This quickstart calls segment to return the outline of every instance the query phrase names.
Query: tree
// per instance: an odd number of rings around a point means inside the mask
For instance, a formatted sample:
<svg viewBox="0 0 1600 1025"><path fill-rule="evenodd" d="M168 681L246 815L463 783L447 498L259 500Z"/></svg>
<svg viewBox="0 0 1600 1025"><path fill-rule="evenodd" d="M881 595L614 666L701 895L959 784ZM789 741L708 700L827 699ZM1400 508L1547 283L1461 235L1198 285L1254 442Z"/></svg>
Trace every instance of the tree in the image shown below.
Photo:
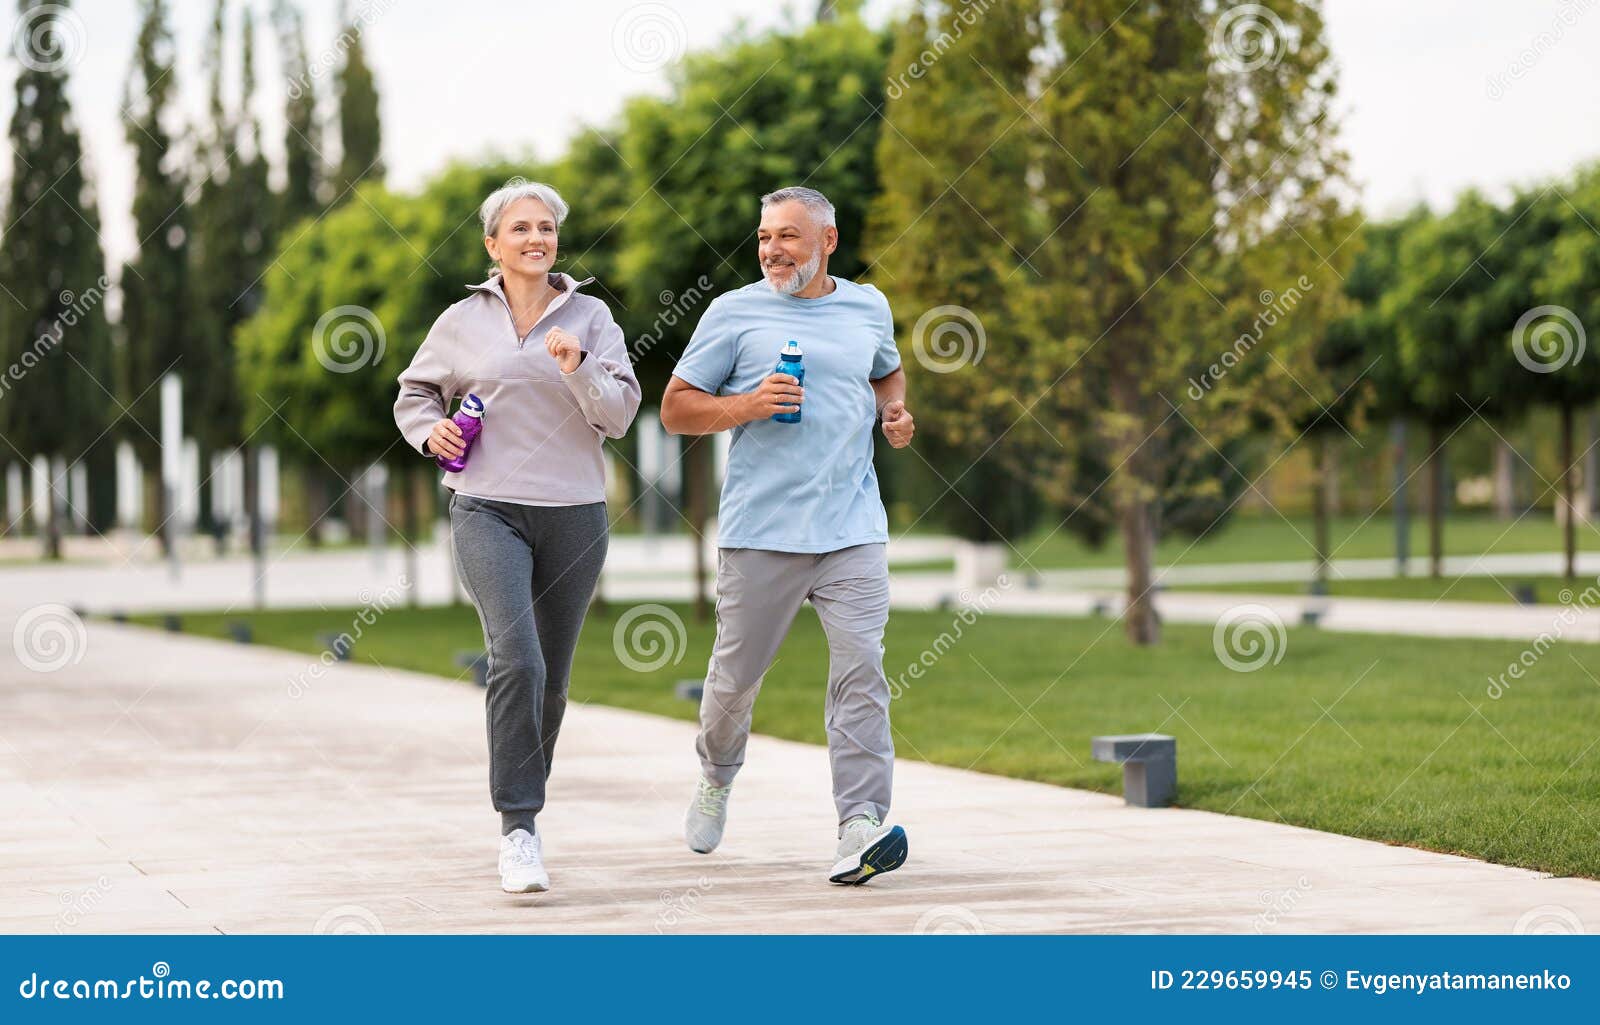
<svg viewBox="0 0 1600 1025"><path fill-rule="evenodd" d="M1503 384L1508 380L1509 362L1504 351L1507 282L1499 279L1513 253L1501 239L1510 224L1506 214L1475 192L1468 192L1445 216L1420 222L1400 243L1394 288L1386 295L1384 315L1396 325L1397 349L1408 411L1427 427L1430 575L1442 576L1444 513L1447 502L1447 444L1451 435L1474 416L1494 417L1503 404Z"/></svg>
<svg viewBox="0 0 1600 1025"><path fill-rule="evenodd" d="M1242 45L1230 23L1239 10L1220 3L1176 0L1131 6L1112 0L1013 0L981 11L943 0L919 6L891 65L891 80L901 87L879 157L885 167L877 259L902 305L925 310L954 302L981 319L996 372L975 359L939 387L933 431L963 450L967 466L998 460L1034 478L1052 506L1071 511L1104 501L1115 514L1129 573L1124 627L1134 643L1153 643L1160 637L1152 598L1154 545L1165 509L1231 509L1226 490L1255 483L1235 457L1263 425L1289 431L1302 367L1309 373L1309 332L1277 323L1286 313L1266 296L1342 260L1338 244L1349 218L1342 160L1330 115L1334 84L1317 3L1286 3L1251 27L1257 49ZM1085 489L1085 469L1099 467L1109 475ZM1217 475L1193 472L1208 459L1225 468Z"/></svg>
<svg viewBox="0 0 1600 1025"><path fill-rule="evenodd" d="M279 206L279 232L284 231L304 218L320 213L324 178L327 173L321 162L321 128L317 116L314 83L305 42L301 14L290 0L274 0L271 15L277 38L282 77L287 84L284 115L285 187Z"/></svg>
<svg viewBox="0 0 1600 1025"><path fill-rule="evenodd" d="M867 209L878 182L873 156L879 127L887 37L866 27L853 4L838 4L833 19L792 32L770 32L687 57L675 72L671 95L665 99L638 99L628 104L622 119L620 154L627 172L627 206L620 205L621 193L610 194L602 215L622 221L621 247L614 264L625 292L629 324L647 335L632 335L635 367L648 394L662 387L706 303L720 291L742 286L758 276L754 241L761 195L786 185L808 185L825 193L836 208L840 245L829 261L830 273L852 279L864 271L862 235ZM710 445L703 439L689 439L682 454L689 494L689 526L698 543L708 502ZM697 542L697 615L704 618L707 574ZM610 160L590 142L582 158L605 165Z"/></svg>
<svg viewBox="0 0 1600 1025"><path fill-rule="evenodd" d="M342 28L340 39L345 61L337 74L335 86L338 95L341 154L335 182L337 193L335 202L342 202L362 180L369 178L381 181L384 175L381 157L381 134L378 96L372 73L365 60L362 29L348 19L341 2L340 20Z"/></svg>
<svg viewBox="0 0 1600 1025"><path fill-rule="evenodd" d="M198 351L192 312L193 294L189 270L190 214L176 140L168 125L175 88L175 51L165 0L141 0L141 22L132 65L125 85L123 113L127 138L135 150L136 172L133 213L139 248L122 272L124 352L124 388L132 429L126 433L145 466L148 495L165 550L170 547L170 531L165 528L172 512L160 475L160 378L169 371L181 374L186 409L199 409L205 387L203 355Z"/></svg>
<svg viewBox="0 0 1600 1025"><path fill-rule="evenodd" d="M0 381L0 432L13 456L26 462L42 455L51 461L50 493L42 530L46 558L60 558L64 501L59 482L65 464L102 453L112 381L108 329L103 306L109 283L98 231L97 199L82 165L83 149L67 93L70 39L59 25L64 5L20 0L17 11L28 32L19 34L19 68L9 134L12 163L4 215L4 243L0 251L0 362L8 367Z"/></svg>
<svg viewBox="0 0 1600 1025"><path fill-rule="evenodd" d="M1600 220L1600 163L1580 170L1565 192L1554 187L1518 195L1512 206L1513 224L1506 245L1515 268L1506 278L1515 292L1499 310L1503 316L1514 310L1516 318L1507 335L1513 358L1526 376L1512 378L1531 386L1542 400L1560 409L1561 452L1560 495L1564 536L1565 574L1570 580L1576 577L1577 546L1576 473L1573 423L1575 411L1600 399L1600 359L1584 357L1588 329L1600 330L1600 249L1595 244L1593 225Z"/></svg>

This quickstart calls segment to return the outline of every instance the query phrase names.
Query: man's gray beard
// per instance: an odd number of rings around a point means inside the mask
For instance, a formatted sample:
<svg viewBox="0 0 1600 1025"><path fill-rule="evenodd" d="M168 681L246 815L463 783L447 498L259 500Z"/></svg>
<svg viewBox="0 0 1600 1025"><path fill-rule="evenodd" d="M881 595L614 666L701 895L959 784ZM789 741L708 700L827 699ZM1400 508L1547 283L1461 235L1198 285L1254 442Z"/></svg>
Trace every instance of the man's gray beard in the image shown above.
<svg viewBox="0 0 1600 1025"><path fill-rule="evenodd" d="M797 266L794 274L789 277L786 284L775 284L769 274L763 275L770 288L779 294L792 295L806 288L816 275L820 267L821 253L819 249L806 263Z"/></svg>

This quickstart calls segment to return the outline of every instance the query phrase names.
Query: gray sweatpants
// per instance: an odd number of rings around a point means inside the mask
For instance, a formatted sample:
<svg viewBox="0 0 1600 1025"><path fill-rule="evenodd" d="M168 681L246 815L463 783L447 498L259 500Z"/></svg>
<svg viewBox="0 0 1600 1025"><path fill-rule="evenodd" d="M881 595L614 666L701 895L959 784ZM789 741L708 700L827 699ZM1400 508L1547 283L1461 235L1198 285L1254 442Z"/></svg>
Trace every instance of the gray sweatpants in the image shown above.
<svg viewBox="0 0 1600 1025"><path fill-rule="evenodd" d="M748 549L719 549L716 639L709 663L700 712L701 729L696 746L705 776L718 786L730 784L743 763L754 704L762 681L804 600L810 599L824 628L830 653L825 713L834 797L840 823L861 813L887 819L892 787L893 747L889 722L889 687L881 663L890 600L885 545L878 542L815 555Z"/></svg>
<svg viewBox="0 0 1600 1025"><path fill-rule="evenodd" d="M492 802L501 815L504 834L516 828L534 829L535 816L544 806L546 785L566 705L570 670L576 643L608 549L608 524L605 502L573 506L533 506L455 495L449 504L455 563L465 588L481 619L488 659L486 710Z"/></svg>

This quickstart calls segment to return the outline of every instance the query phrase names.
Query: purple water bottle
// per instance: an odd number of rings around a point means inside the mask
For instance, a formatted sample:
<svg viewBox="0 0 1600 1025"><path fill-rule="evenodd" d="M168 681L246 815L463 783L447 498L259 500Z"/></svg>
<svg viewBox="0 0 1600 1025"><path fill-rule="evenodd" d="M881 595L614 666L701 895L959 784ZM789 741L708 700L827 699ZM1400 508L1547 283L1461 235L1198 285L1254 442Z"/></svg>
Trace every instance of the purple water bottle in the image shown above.
<svg viewBox="0 0 1600 1025"><path fill-rule="evenodd" d="M460 472L465 468L472 446L482 430L485 407L481 399L474 394L469 393L452 419L461 431L462 455L451 460L440 455L436 461L441 468L449 472Z"/></svg>

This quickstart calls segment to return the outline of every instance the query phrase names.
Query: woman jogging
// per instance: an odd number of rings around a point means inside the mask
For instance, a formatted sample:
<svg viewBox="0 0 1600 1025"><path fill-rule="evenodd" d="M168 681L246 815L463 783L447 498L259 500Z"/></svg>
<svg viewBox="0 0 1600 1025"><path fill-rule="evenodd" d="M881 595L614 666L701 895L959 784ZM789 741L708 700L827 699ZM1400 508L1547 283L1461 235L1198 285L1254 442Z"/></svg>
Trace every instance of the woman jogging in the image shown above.
<svg viewBox="0 0 1600 1025"><path fill-rule="evenodd" d="M617 324L602 300L577 292L585 283L553 269L568 204L548 185L516 181L489 195L480 208L485 247L495 264L488 279L442 313L400 379L394 419L406 440L424 455L463 466L445 473L456 569L481 621L488 657L486 700L492 801L502 820L499 863L503 891L522 893L549 889L537 821L565 708L572 654L606 554L608 532L602 441L625 434L642 398ZM464 410L481 413L481 431L466 434L448 414L453 401L471 396Z"/></svg>

